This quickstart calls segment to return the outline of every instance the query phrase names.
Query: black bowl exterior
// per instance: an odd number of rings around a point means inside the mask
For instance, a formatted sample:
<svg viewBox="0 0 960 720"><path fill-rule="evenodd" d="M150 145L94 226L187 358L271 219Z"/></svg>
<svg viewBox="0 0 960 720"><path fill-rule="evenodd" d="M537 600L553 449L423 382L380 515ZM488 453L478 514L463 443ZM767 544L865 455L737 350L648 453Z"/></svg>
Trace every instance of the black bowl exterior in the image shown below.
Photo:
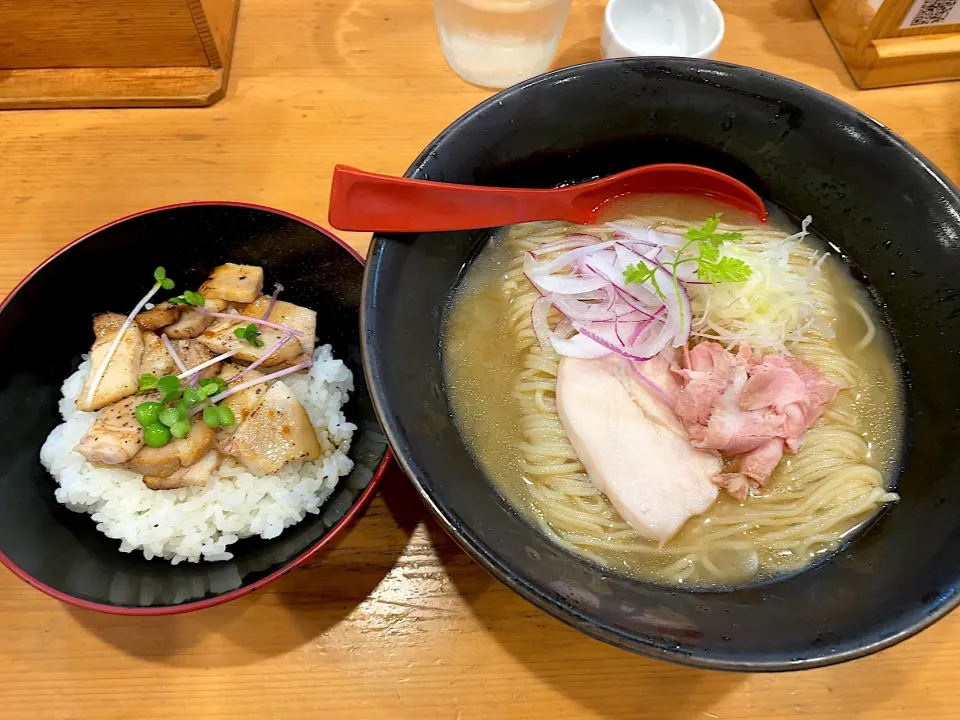
<svg viewBox="0 0 960 720"><path fill-rule="evenodd" d="M372 246L365 277L362 320L365 364L379 416L400 462L449 532L486 568L531 602L592 636L641 653L698 666L740 670L782 670L831 664L889 646L933 622L957 605L960 582L960 465L955 450L960 434L960 198L955 187L903 140L855 109L806 86L761 71L711 61L635 58L594 63L557 71L504 91L460 118L422 153L407 176L459 183L545 187L603 176L653 162L690 162L729 173L798 217L813 214L816 229L838 246L867 281L899 342L909 397L899 488L903 499L841 554L801 574L764 585L710 593L665 588L612 575L557 547L508 505L479 470L455 427L445 392L439 347L445 305L488 231L379 236Z"/></svg>
<svg viewBox="0 0 960 720"><path fill-rule="evenodd" d="M22 578L55 597L83 607L124 614L159 614L194 610L238 597L271 581L305 559L336 534L369 500L389 456L386 441L378 425L362 371L358 327L363 262L351 248L309 222L271 209L231 203L195 203L141 213L100 228L51 257L9 296L0 314L0 381L0 561ZM228 261L262 265L270 292L275 281L284 284L283 298L318 310L318 335L353 371L356 388L344 412L358 427L350 454L356 465L316 516L311 514L273 540L247 539L229 547L235 558L224 562L173 565L163 560L146 561L140 551L120 553L119 542L100 534L89 514L72 512L54 499L55 482L39 462L40 447L49 433L61 420L57 408L62 382L75 370L92 342L91 317L99 311L127 312L151 285L154 268L162 264L177 287L160 298L200 286L210 268Z"/></svg>

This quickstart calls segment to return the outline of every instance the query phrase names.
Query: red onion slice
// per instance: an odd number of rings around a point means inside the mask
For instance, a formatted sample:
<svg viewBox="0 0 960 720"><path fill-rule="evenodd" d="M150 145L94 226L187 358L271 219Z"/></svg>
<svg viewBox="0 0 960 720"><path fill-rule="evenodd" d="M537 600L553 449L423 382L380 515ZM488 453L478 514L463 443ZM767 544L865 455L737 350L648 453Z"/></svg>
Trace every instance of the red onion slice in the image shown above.
<svg viewBox="0 0 960 720"><path fill-rule="evenodd" d="M279 330L299 337L303 336L302 332L298 330L279 324L267 321L262 318L257 318L239 314L212 312L202 307L195 307L196 311L208 316L249 322L259 326L264 326Z"/></svg>
<svg viewBox="0 0 960 720"><path fill-rule="evenodd" d="M209 404L216 404L229 397L250 387L271 381L295 372L311 367L313 363L312 359L308 359L298 364L281 370L276 372L246 381L217 395L212 396L209 400ZM196 405L190 412L192 416L197 412L202 411L205 405Z"/></svg>
<svg viewBox="0 0 960 720"><path fill-rule="evenodd" d="M255 361L248 366L243 370L230 378L226 381L228 385L238 380L261 365L272 355L282 347L295 339L292 335L285 335Z"/></svg>
<svg viewBox="0 0 960 720"><path fill-rule="evenodd" d="M531 321L533 329L541 349L545 351L550 347L549 340L551 333L547 319L548 314L554 299L552 295L546 295L537 299L533 304L531 311Z"/></svg>
<svg viewBox="0 0 960 720"><path fill-rule="evenodd" d="M556 258L545 263L523 268L529 273L538 279L543 276L548 275L564 268L571 264L579 258L594 254L600 251L613 246L617 244L615 240L602 243L589 245L565 252ZM531 254L529 252L526 258L530 258Z"/></svg>
<svg viewBox="0 0 960 720"><path fill-rule="evenodd" d="M269 320L270 315L276 304L279 293L283 291L284 289L280 283L276 283L270 301L266 310L262 317L263 320Z"/></svg>
<svg viewBox="0 0 960 720"><path fill-rule="evenodd" d="M552 303L559 311L572 320L587 322L609 320L614 320L617 316L615 308L604 303L590 303L559 296L552 296Z"/></svg>
<svg viewBox="0 0 960 720"><path fill-rule="evenodd" d="M607 226L613 228L617 231L624 234L632 240L665 247L670 248L679 248L686 242L682 236L659 232L652 229L620 223L607 223Z"/></svg>
<svg viewBox="0 0 960 720"><path fill-rule="evenodd" d="M540 295L531 308L531 322L539 344L545 350L551 346L560 354L578 357L601 357L612 352L632 360L648 360L672 344L678 347L688 342L692 326L690 304L685 282L695 282L695 269L686 264L674 278L670 265L675 259L677 249L685 242L682 237L634 226L612 223L615 240L601 242L601 237L587 233L573 233L524 256L525 275ZM623 276L627 266L646 267L653 276L644 283L628 283ZM551 306L556 307L565 318L552 332L547 319ZM560 252L558 256L546 262L537 262L537 258L551 252Z"/></svg>
<svg viewBox="0 0 960 720"><path fill-rule="evenodd" d="M573 275L551 275L539 277L530 278L532 283L542 294L555 293L566 295L594 291L605 287L608 283L605 279L597 276L591 277L580 277Z"/></svg>
<svg viewBox="0 0 960 720"><path fill-rule="evenodd" d="M577 334L571 338L566 339L555 336L551 336L550 341L556 352L564 356L585 359L595 359L607 356L611 351L605 347L595 342L583 334Z"/></svg>

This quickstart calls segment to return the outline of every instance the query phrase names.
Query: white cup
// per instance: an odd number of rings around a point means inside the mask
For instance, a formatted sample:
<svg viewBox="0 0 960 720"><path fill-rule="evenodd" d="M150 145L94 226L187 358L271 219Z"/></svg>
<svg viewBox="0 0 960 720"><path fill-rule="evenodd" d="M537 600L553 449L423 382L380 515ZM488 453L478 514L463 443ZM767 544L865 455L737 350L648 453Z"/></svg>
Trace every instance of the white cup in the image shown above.
<svg viewBox="0 0 960 720"><path fill-rule="evenodd" d="M603 58L642 56L675 56L714 59L724 34L724 18L714 0L609 0L605 12L601 41Z"/></svg>

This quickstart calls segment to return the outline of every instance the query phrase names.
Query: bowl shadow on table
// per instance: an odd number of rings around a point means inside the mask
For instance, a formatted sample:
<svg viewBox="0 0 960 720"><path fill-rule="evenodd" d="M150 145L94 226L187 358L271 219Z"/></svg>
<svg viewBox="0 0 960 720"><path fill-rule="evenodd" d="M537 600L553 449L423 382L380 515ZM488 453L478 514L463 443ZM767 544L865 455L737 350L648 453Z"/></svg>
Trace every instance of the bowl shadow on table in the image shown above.
<svg viewBox="0 0 960 720"><path fill-rule="evenodd" d="M431 516L425 522L432 543L454 587L469 607L478 623L510 654L551 688L598 716L658 720L711 717L710 709L755 676L750 674L693 668L630 653L582 634L531 605L487 574L444 532ZM823 703L846 710L857 708L857 718L871 706L882 706L926 664L913 653L905 654L895 673L885 672L884 677L897 677L895 681L865 688L861 680L865 663L890 663L889 654L823 669L768 675L765 681L786 708ZM606 685L596 682L596 677L618 677L617 685L626 690L613 704ZM815 693L799 702L794 695L799 682ZM815 683L803 677L821 675ZM572 668L590 669L586 672L575 672Z"/></svg>
<svg viewBox="0 0 960 720"><path fill-rule="evenodd" d="M233 667L284 654L311 642L323 642L319 639L351 614L390 572L407 544L415 524L394 521L390 507L397 507L413 491L395 465L387 472L380 486L379 495L353 526L298 568L261 590L224 605L192 613L161 617L128 617L107 615L69 607L68 612L86 630L125 654L146 661L173 667ZM224 648L224 644L234 646L235 651Z"/></svg>
<svg viewBox="0 0 960 720"><path fill-rule="evenodd" d="M711 707L721 697L735 690L746 676L687 668L636 655L585 636L536 608L491 577L467 556L431 518L426 524L432 541L453 585L470 608L476 620L497 643L545 684L598 716L653 718L660 720L691 717ZM595 681L598 676L617 677L617 685L631 690L612 703L607 686ZM670 698L669 702L652 702L655 697ZM589 668L589 672L576 672L574 668ZM479 575L487 576L488 582L480 582Z"/></svg>

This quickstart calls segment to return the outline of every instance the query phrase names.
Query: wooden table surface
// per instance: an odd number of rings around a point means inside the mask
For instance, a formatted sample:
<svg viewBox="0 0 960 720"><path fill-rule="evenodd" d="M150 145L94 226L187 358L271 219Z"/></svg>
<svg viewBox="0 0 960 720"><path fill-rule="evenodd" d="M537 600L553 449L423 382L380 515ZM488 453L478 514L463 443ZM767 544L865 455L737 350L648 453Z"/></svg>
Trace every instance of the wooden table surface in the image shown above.
<svg viewBox="0 0 960 720"><path fill-rule="evenodd" d="M225 606L183 616L149 619L106 616L66 607L0 571L0 717L61 720L343 718L498 718L763 719L776 717L933 719L960 717L960 613L885 653L837 667L780 675L730 674L689 669L629 654L589 639L528 605L468 559L428 515L402 475L391 476L361 521L329 551L262 591ZM11 112L0 115L0 293L6 292L48 254L92 228L128 213L168 203L204 199L224 199L264 203L324 223L331 170L336 161L397 175L450 122L491 93L458 80L441 57L429 0L242 0L234 67L226 99L206 109ZM728 24L719 59L751 65L803 81L850 102L907 138L954 179L960 179L960 82L858 92L843 67L807 0L719 0ZM556 61L557 67L598 58L602 0L575 0ZM348 240L365 250L367 237L356 233Z"/></svg>

